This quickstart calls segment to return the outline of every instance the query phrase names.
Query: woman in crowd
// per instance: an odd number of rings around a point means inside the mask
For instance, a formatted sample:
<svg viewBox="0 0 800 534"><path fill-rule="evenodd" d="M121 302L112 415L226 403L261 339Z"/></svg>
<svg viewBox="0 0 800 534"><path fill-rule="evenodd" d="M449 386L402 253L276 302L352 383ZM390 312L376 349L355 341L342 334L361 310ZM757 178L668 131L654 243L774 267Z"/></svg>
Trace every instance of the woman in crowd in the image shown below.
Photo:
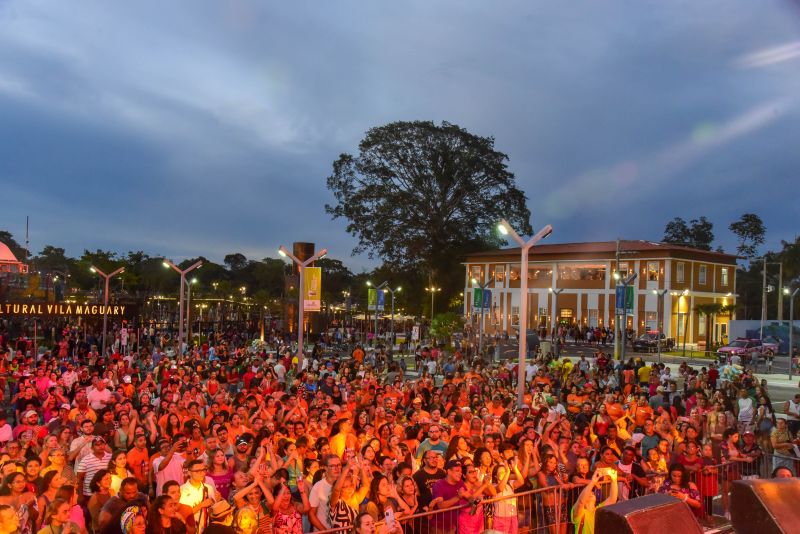
<svg viewBox="0 0 800 534"><path fill-rule="evenodd" d="M207 476L212 479L217 490L223 499L228 499L234 475L234 471L229 464L226 455L221 449L217 448L207 452L207 465L208 469Z"/></svg>
<svg viewBox="0 0 800 534"><path fill-rule="evenodd" d="M160 495L154 500L150 506L148 514L147 534L186 534L186 525L178 518L177 511L177 503L168 495Z"/></svg>
<svg viewBox="0 0 800 534"><path fill-rule="evenodd" d="M667 480L659 487L658 492L669 494L681 500L687 504L695 515L699 517L703 517L703 507L697 486L689 480L688 474L684 466L680 464L672 464L669 469Z"/></svg>
<svg viewBox="0 0 800 534"><path fill-rule="evenodd" d="M37 500L37 510L45 510L47 506L56 499L59 488L64 485L64 480L57 471L49 471L41 478L41 485L44 489L40 494ZM42 517L39 522L38 526L41 527L44 523L44 518Z"/></svg>
<svg viewBox="0 0 800 534"><path fill-rule="evenodd" d="M95 473L90 483L92 494L87 504L93 532L99 531L99 517L100 511L103 507L116 493L111 490L112 475L105 469L101 469Z"/></svg>
<svg viewBox="0 0 800 534"><path fill-rule="evenodd" d="M69 516L71 506L65 501L60 499L56 499L48 504L44 512L44 518L43 527L37 532L40 534L85 534L81 527L70 521Z"/></svg>
<svg viewBox="0 0 800 534"><path fill-rule="evenodd" d="M544 519L550 534L565 534L568 522L567 511L567 497L566 493L558 488L567 483L558 469L558 462L556 457L551 454L546 454L543 459L541 471L537 473L538 488L553 488L553 490L542 493L543 504L544 508Z"/></svg>
<svg viewBox="0 0 800 534"><path fill-rule="evenodd" d="M0 505L8 505L13 508L19 519L19 534L28 534L34 531L34 526L37 524L38 514L36 507L36 497L34 493L27 491L25 477L22 473L14 472L5 477L0 488Z"/></svg>
<svg viewBox="0 0 800 534"><path fill-rule="evenodd" d="M133 476L133 473L127 468L127 455L125 451L119 449L112 453L111 459L108 464L107 470L111 476L111 480L110 489L112 494L117 494L123 479Z"/></svg>
<svg viewBox="0 0 800 534"><path fill-rule="evenodd" d="M329 504L329 518L333 528L352 527L360 505L368 495L370 488L370 480L367 471L361 468L361 464L356 457L347 463L342 470L332 489Z"/></svg>

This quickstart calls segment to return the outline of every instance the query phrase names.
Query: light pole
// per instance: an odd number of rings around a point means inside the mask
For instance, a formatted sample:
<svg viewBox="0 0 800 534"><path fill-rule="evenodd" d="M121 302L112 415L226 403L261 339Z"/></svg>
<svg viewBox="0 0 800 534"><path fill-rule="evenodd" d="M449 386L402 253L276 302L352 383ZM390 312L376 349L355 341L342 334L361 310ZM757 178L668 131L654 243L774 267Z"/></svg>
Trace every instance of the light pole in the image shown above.
<svg viewBox="0 0 800 534"><path fill-rule="evenodd" d="M180 275L179 306L179 324L178 347L178 355L183 354L184 311L184 298L186 286L186 274L202 266L204 262L201 260L197 261L186 269L182 270L170 260L164 259L162 263L165 268L171 268Z"/></svg>
<svg viewBox="0 0 800 534"><path fill-rule="evenodd" d="M121 267L110 273L106 274L96 267L92 265L90 268L91 271L101 276L105 280L104 291L104 303L103 326L102 357L105 357L107 342L106 344L107 330L107 316L109 297L109 283L111 278L116 275L124 272L124 267Z"/></svg>
<svg viewBox="0 0 800 534"><path fill-rule="evenodd" d="M298 267L299 271L299 278L298 289L299 299L298 346L298 373L302 370L304 351L304 281L305 269L313 262L324 257L327 253L327 249L323 249L305 261L301 261L288 250L285 246L280 246L278 251L281 256L290 258Z"/></svg>
<svg viewBox="0 0 800 534"><path fill-rule="evenodd" d="M384 282L379 285L375 287L375 309L374 332L374 347L377 347L378 327L378 292L387 287L388 283ZM372 282L368 280L365 284L369 287L372 287Z"/></svg>
<svg viewBox="0 0 800 534"><path fill-rule="evenodd" d="M528 275L529 251L536 243L550 235L554 229L548 223L526 243L517 233L504 218L497 227L502 235L510 235L519 245L521 249L520 319L518 381L518 405L522 407L526 382L525 362L527 355L527 333Z"/></svg>
<svg viewBox="0 0 800 534"><path fill-rule="evenodd" d="M620 271L615 271L613 275L614 279L622 282L617 284L617 288L622 287L622 302L623 306L622 321L622 327L620 330L620 315L618 310L615 310L617 318L615 322L615 358L624 361L626 349L627 329L627 288L637 277L637 272L632 273L622 281Z"/></svg>
<svg viewBox="0 0 800 534"><path fill-rule="evenodd" d="M669 291L668 289L660 290L655 290L651 291L656 295L660 297L661 302L657 301L657 326L658 334L657 341L658 363L661 364L662 357L661 356L661 350L662 322L662 314L663 300L665 296Z"/></svg>
<svg viewBox="0 0 800 534"><path fill-rule="evenodd" d="M433 286L429 287L426 287L425 290L431 294L431 321L432 321L434 313L434 297L436 292L440 292L441 288Z"/></svg>
<svg viewBox="0 0 800 534"><path fill-rule="evenodd" d="M789 379L792 380L793 370L793 351L794 349L793 338L794 302L795 298L800 291L800 287L794 290L789 296L790 302L789 336ZM785 287L784 294L789 294L789 289Z"/></svg>
<svg viewBox="0 0 800 534"><path fill-rule="evenodd" d="M480 315L479 320L479 334L478 357L482 359L483 351L482 353L483 341L484 313L483 311L485 307L485 289L493 282L490 280L482 284L481 285L477 279L473 278L471 280L473 286L478 286L481 291L481 306L479 310ZM474 309L474 299L473 301L473 311Z"/></svg>
<svg viewBox="0 0 800 534"><path fill-rule="evenodd" d="M187 299L186 312L187 334L188 341L191 345L192 339L192 334L191 311L191 288L192 284L196 284L199 280L194 276L187 285Z"/></svg>
<svg viewBox="0 0 800 534"><path fill-rule="evenodd" d="M394 350L395 338L394 312L395 308L394 303L395 296L395 292L399 292L403 289L400 285L394 289L387 287L384 290L384 292L389 292L391 295L391 335L390 346L392 351Z"/></svg>
<svg viewBox="0 0 800 534"><path fill-rule="evenodd" d="M550 322L550 328L560 345L562 339L557 337L558 330L555 328L558 323L558 296L564 292L564 288L558 289L554 289L548 286L547 291L553 294L553 318ZM561 348L557 345L556 346L557 350L556 355L557 355L561 352Z"/></svg>

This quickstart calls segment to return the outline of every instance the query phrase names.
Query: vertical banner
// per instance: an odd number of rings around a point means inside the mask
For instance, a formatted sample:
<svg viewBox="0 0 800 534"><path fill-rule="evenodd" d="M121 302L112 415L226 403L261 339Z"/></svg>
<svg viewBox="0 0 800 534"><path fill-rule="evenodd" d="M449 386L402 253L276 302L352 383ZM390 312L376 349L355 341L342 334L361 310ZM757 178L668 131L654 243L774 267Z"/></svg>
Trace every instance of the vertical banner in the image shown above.
<svg viewBox="0 0 800 534"><path fill-rule="evenodd" d="M625 299L625 287L622 285L616 285L615 292L615 301L616 315L624 315Z"/></svg>
<svg viewBox="0 0 800 534"><path fill-rule="evenodd" d="M482 307L484 310L488 310L491 308L491 304L492 300L491 290L485 289L483 291L483 296L482 300L483 304Z"/></svg>
<svg viewBox="0 0 800 534"><path fill-rule="evenodd" d="M374 288L368 288L368 311L375 311L376 307L377 295L377 290Z"/></svg>
<svg viewBox="0 0 800 534"><path fill-rule="evenodd" d="M633 285L629 285L626 289L625 306L627 310L627 315L633 315L634 301L634 289L635 289Z"/></svg>
<svg viewBox="0 0 800 534"><path fill-rule="evenodd" d="M304 273L304 311L320 311L321 307L321 267L306 267Z"/></svg>
<svg viewBox="0 0 800 534"><path fill-rule="evenodd" d="M386 295L385 291L381 290L377 290L377 308L379 311L383 311L385 307L385 295Z"/></svg>
<svg viewBox="0 0 800 534"><path fill-rule="evenodd" d="M418 341L420 338L420 326L416 325L412 327L412 331L411 336L412 341Z"/></svg>
<svg viewBox="0 0 800 534"><path fill-rule="evenodd" d="M479 288L473 288L473 310L480 310L484 308L483 301L483 291Z"/></svg>

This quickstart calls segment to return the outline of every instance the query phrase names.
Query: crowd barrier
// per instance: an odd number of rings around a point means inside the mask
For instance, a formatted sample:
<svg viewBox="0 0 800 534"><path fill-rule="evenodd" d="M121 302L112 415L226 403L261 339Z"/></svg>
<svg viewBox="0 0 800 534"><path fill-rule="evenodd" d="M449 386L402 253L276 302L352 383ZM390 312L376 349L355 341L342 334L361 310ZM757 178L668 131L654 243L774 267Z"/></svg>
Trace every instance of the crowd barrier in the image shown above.
<svg viewBox="0 0 800 534"><path fill-rule="evenodd" d="M509 532L508 522L511 518L498 516L497 512L515 509L517 531L522 534L557 534L575 531L570 519L570 510L584 486L577 483L559 486L543 488L484 500L478 505L468 505L398 517L405 534L460 534L493 530L499 532ZM765 454L751 462L733 461L707 466L698 472L690 472L689 479L697 486L704 509L698 513L701 524L718 527L726 523L729 516L730 493L733 481L754 478L769 479L776 467L788 467L796 475L800 467L800 458L771 454ZM324 534L347 533L352 531L352 527L324 530ZM659 480L666 480L666 473L645 493L654 493Z"/></svg>

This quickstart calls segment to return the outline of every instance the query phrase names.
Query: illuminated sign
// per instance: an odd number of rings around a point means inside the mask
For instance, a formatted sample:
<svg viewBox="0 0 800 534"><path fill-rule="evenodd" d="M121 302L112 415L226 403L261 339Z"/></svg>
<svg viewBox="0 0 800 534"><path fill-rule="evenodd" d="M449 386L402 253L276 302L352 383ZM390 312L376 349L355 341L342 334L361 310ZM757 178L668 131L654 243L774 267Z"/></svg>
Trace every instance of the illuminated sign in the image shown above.
<svg viewBox="0 0 800 534"><path fill-rule="evenodd" d="M115 316L124 316L126 310L130 306L122 305L110 305L63 303L43 303L32 302L28 303L0 303L0 316L30 316L47 315L70 316L100 316L104 315Z"/></svg>

